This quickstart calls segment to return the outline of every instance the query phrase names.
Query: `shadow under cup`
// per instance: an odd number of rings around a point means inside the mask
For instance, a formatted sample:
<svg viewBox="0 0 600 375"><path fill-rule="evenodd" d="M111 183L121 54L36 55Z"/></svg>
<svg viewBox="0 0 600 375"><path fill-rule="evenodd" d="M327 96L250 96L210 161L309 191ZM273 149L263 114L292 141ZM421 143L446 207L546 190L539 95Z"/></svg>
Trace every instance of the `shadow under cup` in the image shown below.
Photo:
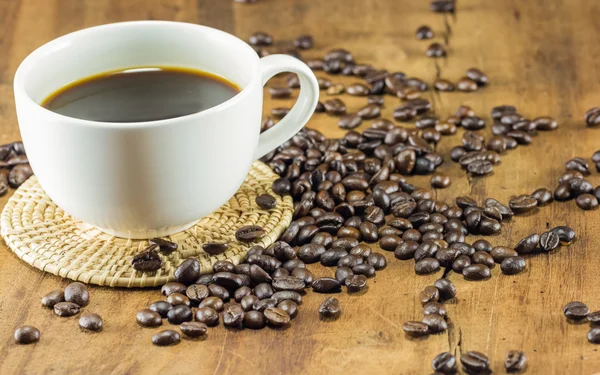
<svg viewBox="0 0 600 375"><path fill-rule="evenodd" d="M241 185L253 161L259 137L262 111L262 83L258 56L246 43L231 35L211 28L191 24L156 21L141 21L106 25L83 30L57 39L41 47L26 58L18 69L14 82L17 111L22 138L33 170L45 191L57 205L76 218L93 225L112 235L131 238L146 238L171 234L185 229L225 203ZM222 76L237 84L243 90L228 101L204 111L186 116L159 121L131 123L108 123L79 120L54 113L38 105L49 95L71 82L107 71L144 66L168 66L194 68Z"/></svg>

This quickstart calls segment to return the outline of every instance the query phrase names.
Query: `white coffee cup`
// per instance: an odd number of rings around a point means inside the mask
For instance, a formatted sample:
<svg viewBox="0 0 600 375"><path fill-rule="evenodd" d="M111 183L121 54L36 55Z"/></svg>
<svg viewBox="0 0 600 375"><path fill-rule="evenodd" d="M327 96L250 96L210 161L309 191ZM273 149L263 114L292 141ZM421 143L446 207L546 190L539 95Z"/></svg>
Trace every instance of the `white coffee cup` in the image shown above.
<svg viewBox="0 0 600 375"><path fill-rule="evenodd" d="M320 90L315 76L302 61L286 55L275 55L259 58L254 50L242 40L219 30L193 24L159 21L140 21L104 25L75 32L51 41L31 53L20 65L13 80L18 120L23 141L31 166L43 189L56 204L74 217L95 226L112 235L129 238L146 238L169 235L188 228L226 202L242 184L253 161L271 151L290 138L305 125L316 107ZM82 120L54 113L39 105L45 98L68 83L102 72L139 66L174 66L198 69L222 76L240 86L241 92L226 102L201 112L167 120L131 123L110 123ZM297 102L287 116L274 127L260 135L263 100L263 85L273 76L282 72L294 72L300 77L301 89Z"/></svg>

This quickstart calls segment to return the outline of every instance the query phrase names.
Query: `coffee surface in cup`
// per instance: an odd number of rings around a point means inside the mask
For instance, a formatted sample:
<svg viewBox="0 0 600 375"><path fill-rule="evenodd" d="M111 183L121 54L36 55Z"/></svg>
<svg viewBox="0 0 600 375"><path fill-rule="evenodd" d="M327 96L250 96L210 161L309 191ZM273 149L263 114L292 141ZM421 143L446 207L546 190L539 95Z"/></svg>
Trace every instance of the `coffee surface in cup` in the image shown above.
<svg viewBox="0 0 600 375"><path fill-rule="evenodd" d="M134 122L153 121L174 118L200 112L225 102L240 92L240 88L235 84L220 76L194 69L174 67L140 67L102 73L73 82L53 93L42 102L42 106L54 112L71 117L80 119L107 122Z"/></svg>

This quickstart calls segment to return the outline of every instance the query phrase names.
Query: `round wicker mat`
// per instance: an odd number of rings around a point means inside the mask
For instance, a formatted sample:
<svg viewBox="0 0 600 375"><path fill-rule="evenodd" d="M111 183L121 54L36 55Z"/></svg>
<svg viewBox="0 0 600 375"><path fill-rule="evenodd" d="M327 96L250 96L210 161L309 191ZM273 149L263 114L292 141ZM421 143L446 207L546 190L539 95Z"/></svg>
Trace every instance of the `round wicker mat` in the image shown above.
<svg viewBox="0 0 600 375"><path fill-rule="evenodd" d="M87 283L117 287L148 287L159 286L174 279L174 270L185 259L195 257L200 261L202 273L212 273L212 265L219 260L228 260L237 265L250 247L257 244L266 247L276 240L292 221L293 203L290 196L282 197L272 192L271 184L278 176L267 166L260 162L255 162L243 184L235 195L223 206L187 230L166 238L179 244L178 250L168 255L160 254L164 264L160 270L150 273L141 273L131 268L131 258L149 245L147 240L131 240L110 236L92 226L76 220L55 205L45 193L34 176L17 189L4 208L0 217L1 234L10 249L20 258L36 268L62 277ZM235 231L243 225L261 225L268 234L256 243L246 244L235 241ZM229 248L225 253L215 256L210 256L202 250L202 243L213 242L229 242ZM278 199L276 208L266 211L259 208L254 201L257 196L268 192Z"/></svg>

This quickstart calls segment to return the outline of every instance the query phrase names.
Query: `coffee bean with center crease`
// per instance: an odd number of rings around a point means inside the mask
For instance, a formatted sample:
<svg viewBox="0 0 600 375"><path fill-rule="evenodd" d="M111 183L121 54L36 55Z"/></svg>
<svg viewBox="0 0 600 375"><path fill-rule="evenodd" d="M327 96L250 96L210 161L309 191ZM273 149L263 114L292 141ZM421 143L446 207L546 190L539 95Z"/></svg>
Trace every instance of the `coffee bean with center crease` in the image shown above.
<svg viewBox="0 0 600 375"><path fill-rule="evenodd" d="M539 243L540 247L543 251L547 251L547 252L555 249L559 247L560 243L560 239L558 235L558 234L555 233L550 231L551 232L546 232L541 235L540 238Z"/></svg>
<svg viewBox="0 0 600 375"><path fill-rule="evenodd" d="M151 272L156 271L160 269L162 265L162 261L158 253L159 245L154 244L149 246L142 252L138 254L133 257L131 262L133 267L136 271L145 272Z"/></svg>
<svg viewBox="0 0 600 375"><path fill-rule="evenodd" d="M175 270L174 274L176 281L185 285L191 285L197 280L200 275L200 264L197 258L188 258L179 265Z"/></svg>
<svg viewBox="0 0 600 375"><path fill-rule="evenodd" d="M93 313L86 313L80 317L79 322L79 327L84 330L88 331L97 332L101 331L103 328L103 320L99 314Z"/></svg>
<svg viewBox="0 0 600 375"><path fill-rule="evenodd" d="M470 351L461 355L460 360L462 364L467 372L477 373L483 373L490 370L489 369L490 360L483 354L479 352L475 351Z"/></svg>
<svg viewBox="0 0 600 375"><path fill-rule="evenodd" d="M224 326L234 328L241 328L243 324L244 318L244 311L240 305L236 304L231 304L226 307L223 312L223 322Z"/></svg>
<svg viewBox="0 0 600 375"><path fill-rule="evenodd" d="M23 345L31 344L39 341L40 337L40 331L36 327L30 326L23 326L15 330L13 337L14 341L18 344Z"/></svg>
<svg viewBox="0 0 600 375"><path fill-rule="evenodd" d="M553 197L552 193L549 189L545 188L542 188L535 190L531 195L532 198L536 199L537 203L537 206L544 206L552 202L553 201Z"/></svg>
<svg viewBox="0 0 600 375"><path fill-rule="evenodd" d="M179 327L182 333L186 336L192 338L197 338L202 336L206 334L208 328L206 324L199 322L183 322Z"/></svg>
<svg viewBox="0 0 600 375"><path fill-rule="evenodd" d="M515 250L520 254L525 254L530 253L535 250L538 246L540 240L540 236L538 234L534 233L526 237L519 241L519 243L515 246Z"/></svg>
<svg viewBox="0 0 600 375"><path fill-rule="evenodd" d="M178 244L161 238L154 238L149 240L150 244L153 244L158 245L161 252L169 254L178 249Z"/></svg>
<svg viewBox="0 0 600 375"><path fill-rule="evenodd" d="M431 302L435 302L438 301L440 296L439 291L435 286L426 286L419 294L419 299L422 305L424 305Z"/></svg>
<svg viewBox="0 0 600 375"><path fill-rule="evenodd" d="M367 283L367 277L363 275L350 275L345 279L344 283L346 286L349 292L357 292L365 288L365 287Z"/></svg>
<svg viewBox="0 0 600 375"><path fill-rule="evenodd" d="M342 115L346 113L346 106L344 102L337 98L333 99L331 99L326 101L324 104L326 112L331 115L338 116Z"/></svg>
<svg viewBox="0 0 600 375"><path fill-rule="evenodd" d="M64 293L63 290L58 289L50 292L44 296L42 297L41 301L42 305L46 307L51 308L56 304L60 302L64 302L65 301L64 297Z"/></svg>
<svg viewBox="0 0 600 375"><path fill-rule="evenodd" d="M68 317L73 316L79 313L80 311L80 306L75 303L71 302L57 302L53 307L54 313L57 315L61 317Z"/></svg>
<svg viewBox="0 0 600 375"><path fill-rule="evenodd" d="M341 283L337 280L333 278L325 277L321 277L323 278L318 278L313 281L312 286L313 291L319 293L336 293L341 291Z"/></svg>
<svg viewBox="0 0 600 375"><path fill-rule="evenodd" d="M586 318L590 311L588 307L584 303L577 301L573 301L564 306L563 312L567 319L574 320L581 320Z"/></svg>
<svg viewBox="0 0 600 375"><path fill-rule="evenodd" d="M457 369L457 362L455 357L451 353L447 352L444 352L439 354L434 358L432 362L432 366L433 370L445 374L454 374Z"/></svg>
<svg viewBox="0 0 600 375"><path fill-rule="evenodd" d="M575 231L571 228L567 226L560 226L553 228L551 231L557 234L558 234L559 238L561 242L566 244L570 243L575 239L576 235Z"/></svg>
<svg viewBox="0 0 600 375"><path fill-rule="evenodd" d="M420 337L425 336L429 334L429 327L425 323L417 321L407 321L402 325L403 330L408 336L413 337Z"/></svg>
<svg viewBox="0 0 600 375"><path fill-rule="evenodd" d="M175 345L180 342L180 334L173 330L164 330L152 336L152 344L159 346L166 346Z"/></svg>
<svg viewBox="0 0 600 375"><path fill-rule="evenodd" d="M440 333L446 331L448 327L444 317L436 314L430 315L425 315L421 321L426 324L429 328L429 332L434 333Z"/></svg>
<svg viewBox="0 0 600 375"><path fill-rule="evenodd" d="M598 204L598 200L594 195L585 193L587 194L585 194L579 195L576 199L576 203L579 208L583 210L592 210L598 207L599 203Z"/></svg>
<svg viewBox="0 0 600 375"><path fill-rule="evenodd" d="M338 299L333 297L329 297L319 306L318 311L321 317L321 318L332 319L336 319L340 316L341 312L341 307L340 303Z"/></svg>
<svg viewBox="0 0 600 375"><path fill-rule="evenodd" d="M279 291L283 291L285 290L290 291L294 291L298 292L303 291L305 285L304 280L293 276L285 276L283 277L278 277L273 279L272 286L274 290Z"/></svg>
<svg viewBox="0 0 600 375"><path fill-rule="evenodd" d="M8 182L9 186L13 188L17 188L23 184L27 179L33 175L33 172L29 164L20 164L13 167L10 171L8 177Z"/></svg>
<svg viewBox="0 0 600 375"><path fill-rule="evenodd" d="M520 256L516 256L512 257L505 258L501 263L501 270L503 274L508 275L512 275L517 274L523 271L526 267L526 262L524 258Z"/></svg>
<svg viewBox="0 0 600 375"><path fill-rule="evenodd" d="M267 322L271 325L275 327L282 327L287 325L290 321L290 316L283 310L279 308L275 307L267 307L263 312Z"/></svg>
<svg viewBox="0 0 600 375"><path fill-rule="evenodd" d="M505 368L507 372L519 372L525 370L526 366L527 366L525 354L521 351L515 350L511 350L507 352L504 363Z"/></svg>
<svg viewBox="0 0 600 375"><path fill-rule="evenodd" d="M596 127L600 125L600 107L595 107L587 110L584 117L585 119L586 125L589 127Z"/></svg>
<svg viewBox="0 0 600 375"><path fill-rule="evenodd" d="M416 115L417 117L417 110L413 107L409 105L404 105L394 109L393 115L394 119L398 121L405 122L412 120Z"/></svg>
<svg viewBox="0 0 600 375"><path fill-rule="evenodd" d="M266 235L266 231L262 227L255 225L248 225L240 228L236 231L235 236L238 241L247 242L252 242L258 240Z"/></svg>
<svg viewBox="0 0 600 375"><path fill-rule="evenodd" d="M514 197L509 200L509 206L515 214L522 214L531 211L537 207L537 200L529 195L519 195L521 196Z"/></svg>
<svg viewBox="0 0 600 375"><path fill-rule="evenodd" d="M473 264L468 266L463 269L462 273L465 279L465 280L469 280L474 281L487 279L491 277L491 272L488 266L481 264Z"/></svg>
<svg viewBox="0 0 600 375"><path fill-rule="evenodd" d="M269 194L262 194L258 196L257 196L256 200L255 200L257 204L261 209L268 210L272 209L276 207L277 203L276 199L271 195Z"/></svg>

